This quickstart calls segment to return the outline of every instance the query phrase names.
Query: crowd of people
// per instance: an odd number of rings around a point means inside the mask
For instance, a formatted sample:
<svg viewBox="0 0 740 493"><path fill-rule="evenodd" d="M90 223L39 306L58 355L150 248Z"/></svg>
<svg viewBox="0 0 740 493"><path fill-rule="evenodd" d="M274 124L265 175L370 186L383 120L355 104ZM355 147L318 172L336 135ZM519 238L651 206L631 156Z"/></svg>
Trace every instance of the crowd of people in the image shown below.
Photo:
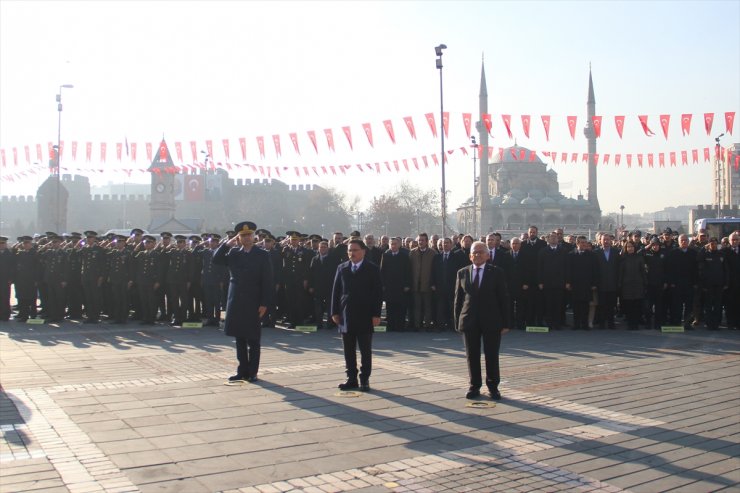
<svg viewBox="0 0 740 493"><path fill-rule="evenodd" d="M727 239L709 238L705 230L691 237L667 229L659 235L643 235L637 230L616 239L611 233L598 233L592 242L584 236L564 235L562 228L541 235L535 225L517 237L505 238L494 232L478 239L464 233L447 238L422 233L415 237L363 236L355 230L346 238L340 231L327 238L290 231L280 238L263 229L255 231L255 245L268 253L273 272L274 296L261 321L262 327L313 325L320 329L337 327L330 314L332 289L338 265L348 260L348 241L362 238L367 260L380 267L387 331L452 331L456 272L471 263L470 250L474 241L481 241L488 247L488 263L503 270L508 288L512 330L541 325L556 331L571 326L574 330L613 329L623 320L628 329L683 325L687 330L705 325L709 329L740 327L740 232L734 231ZM10 245L7 238L0 237L0 320L7 321L13 315L10 296L13 285L16 301L14 320L41 318L52 324L68 320L122 324L134 321L141 324L199 322L207 326L219 326L226 304L229 282L229 269L212 261L219 245L237 236L235 232L184 236L164 232L155 236L136 228L128 235L101 235L95 232L22 236Z"/></svg>

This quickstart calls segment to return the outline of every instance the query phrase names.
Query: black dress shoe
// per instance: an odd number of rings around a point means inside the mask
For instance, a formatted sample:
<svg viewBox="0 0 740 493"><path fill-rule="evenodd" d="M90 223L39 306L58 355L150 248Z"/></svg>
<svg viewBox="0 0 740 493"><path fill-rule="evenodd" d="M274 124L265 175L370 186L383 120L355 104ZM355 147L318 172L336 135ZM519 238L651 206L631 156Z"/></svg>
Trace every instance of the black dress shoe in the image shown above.
<svg viewBox="0 0 740 493"><path fill-rule="evenodd" d="M474 399L480 396L480 392L479 389L471 387L465 395L466 399Z"/></svg>
<svg viewBox="0 0 740 493"><path fill-rule="evenodd" d="M360 391L365 392L369 392L371 389L369 383L370 382L362 382L359 388Z"/></svg>
<svg viewBox="0 0 740 493"><path fill-rule="evenodd" d="M256 376L250 376L245 378L246 381L252 383L256 382L258 379L258 377Z"/></svg>
<svg viewBox="0 0 740 493"><path fill-rule="evenodd" d="M347 390L358 389L359 387L357 380L353 380L349 379L344 383L340 383L338 386L339 389L344 391Z"/></svg>
<svg viewBox="0 0 740 493"><path fill-rule="evenodd" d="M489 392L492 400L499 401L503 398L498 390L499 389L489 389Z"/></svg>
<svg viewBox="0 0 740 493"><path fill-rule="evenodd" d="M237 375L230 376L228 379L229 382L244 381L248 381L248 378L239 374L235 374Z"/></svg>

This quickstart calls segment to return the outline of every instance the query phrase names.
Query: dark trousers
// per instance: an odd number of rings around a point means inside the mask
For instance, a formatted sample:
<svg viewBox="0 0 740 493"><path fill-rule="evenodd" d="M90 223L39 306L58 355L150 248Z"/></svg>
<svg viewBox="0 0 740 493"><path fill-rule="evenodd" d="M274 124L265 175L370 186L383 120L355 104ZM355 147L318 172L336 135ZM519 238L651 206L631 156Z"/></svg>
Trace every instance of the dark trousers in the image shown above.
<svg viewBox="0 0 740 493"><path fill-rule="evenodd" d="M646 290L645 309L645 316L646 324L649 328L652 320L652 327L659 330L664 323L665 323L666 317L664 301L665 295L662 285L648 285Z"/></svg>
<svg viewBox="0 0 740 493"><path fill-rule="evenodd" d="M210 322L216 322L220 321L221 313L221 289L220 284L216 283L208 284L203 286L203 292L204 296L203 303L204 311L203 316Z"/></svg>
<svg viewBox="0 0 740 493"><path fill-rule="evenodd" d="M703 289L704 301L704 321L710 330L717 330L722 320L722 302L723 286L710 286ZM734 303L738 303L737 299Z"/></svg>
<svg viewBox="0 0 740 493"><path fill-rule="evenodd" d="M237 374L246 377L256 377L258 372L260 360L261 349L260 336L253 338L246 338L236 337L235 339L237 358L239 365L237 370Z"/></svg>
<svg viewBox="0 0 740 493"><path fill-rule="evenodd" d="M497 389L500 382L499 353L501 338L501 334L499 330L487 330L482 332L480 328L476 327L471 329L467 329L463 334L464 341L469 374L469 382L471 388L480 389L482 385L481 364L481 339L485 360L486 377L485 381L486 385L489 389Z"/></svg>
<svg viewBox="0 0 740 493"><path fill-rule="evenodd" d="M599 291L598 296L598 304L596 317L599 323L603 326L606 324L610 328L614 328L614 321L617 297L616 292L608 291Z"/></svg>
<svg viewBox="0 0 740 493"><path fill-rule="evenodd" d="M10 298L10 283L4 280L0 282L0 321L5 321L9 320L11 311Z"/></svg>
<svg viewBox="0 0 740 493"><path fill-rule="evenodd" d="M47 294L45 310L47 319L54 321L59 321L64 318L65 306L65 288L61 286L61 281L54 281L47 283Z"/></svg>
<svg viewBox="0 0 740 493"><path fill-rule="evenodd" d="M158 305L158 301L155 296L155 290L153 284L146 282L140 282L138 285L140 308L141 322L145 324L153 324L155 321Z"/></svg>
<svg viewBox="0 0 740 493"><path fill-rule="evenodd" d="M286 283L285 290L286 313L289 323L295 325L300 325L303 323L305 315L305 292L302 281L300 280L293 282Z"/></svg>
<svg viewBox="0 0 740 493"><path fill-rule="evenodd" d="M407 307L407 302L403 299L398 300L386 300L386 322L388 331L403 331L405 328L405 322Z"/></svg>
<svg viewBox="0 0 740 493"><path fill-rule="evenodd" d="M740 297L740 287L736 286L726 290L724 294L726 315L727 317L727 325L731 328L740 329L740 305L737 301Z"/></svg>
<svg viewBox="0 0 740 493"><path fill-rule="evenodd" d="M167 283L167 294L168 316L172 316L178 324L185 321L190 300L187 285L184 283L173 282L175 283Z"/></svg>
<svg viewBox="0 0 740 493"><path fill-rule="evenodd" d="M694 288L688 285L684 286L676 285L672 290L672 303L670 316L672 325L678 325L682 323L686 325L690 324L693 307L693 300Z"/></svg>
<svg viewBox="0 0 740 493"><path fill-rule="evenodd" d="M573 313L574 323L573 330L589 330L588 323L589 300L572 300Z"/></svg>
<svg viewBox="0 0 740 493"><path fill-rule="evenodd" d="M433 298L431 291L426 292L413 292L413 327L417 329L430 326L433 320L432 301Z"/></svg>
<svg viewBox="0 0 740 493"><path fill-rule="evenodd" d="M37 314L37 292L35 284L31 283L23 284L19 283L15 283L16 298L18 302L18 311L17 318L22 319L35 318Z"/></svg>
<svg viewBox="0 0 740 493"><path fill-rule="evenodd" d="M67 285L66 295L67 299L68 317L71 319L80 319L82 316L83 294L83 290L81 281L70 281Z"/></svg>
<svg viewBox="0 0 740 493"><path fill-rule="evenodd" d="M514 325L513 328L519 330L525 329L528 310L527 302L528 298L528 294L527 291L520 291L516 294L512 293L511 312L511 319Z"/></svg>
<svg viewBox="0 0 740 493"><path fill-rule="evenodd" d="M322 328L324 324L325 315L327 315L330 308L330 294L324 293L314 292L313 296L314 314L314 319L318 328ZM334 326L330 316L329 315L326 324L327 329Z"/></svg>
<svg viewBox="0 0 740 493"><path fill-rule="evenodd" d="M454 293L441 292L437 291L436 294L436 325L439 330L453 330L453 315Z"/></svg>
<svg viewBox="0 0 740 493"><path fill-rule="evenodd" d="M545 317L548 327L553 330L559 330L563 324L562 316L563 318L564 289L560 288L545 288L544 292L545 298L545 306L546 308Z"/></svg>
<svg viewBox="0 0 740 493"><path fill-rule="evenodd" d="M127 281L117 282L110 283L111 291L111 307L110 318L119 323L123 323L127 321L129 310L129 301Z"/></svg>
<svg viewBox="0 0 740 493"><path fill-rule="evenodd" d="M544 313L545 312L544 305L544 292L533 285L529 285L529 289L522 291L523 295L524 295L527 309L526 325L539 326L543 325Z"/></svg>
<svg viewBox="0 0 740 493"><path fill-rule="evenodd" d="M638 328L641 316L641 311L643 299L621 299L621 301L628 326L629 329L636 329Z"/></svg>
<svg viewBox="0 0 740 493"><path fill-rule="evenodd" d="M368 383L372 370L372 355L371 346L373 332L359 333L351 332L353 333L343 333L342 336L344 355L346 368L346 373L349 380L356 380L358 375L357 360L356 352L358 345L361 355L361 363L359 375L361 383Z"/></svg>
<svg viewBox="0 0 740 493"><path fill-rule="evenodd" d="M91 278L83 278L82 282L85 299L85 313L88 320L96 321L99 320L102 307L102 289L97 283L98 278L95 277Z"/></svg>

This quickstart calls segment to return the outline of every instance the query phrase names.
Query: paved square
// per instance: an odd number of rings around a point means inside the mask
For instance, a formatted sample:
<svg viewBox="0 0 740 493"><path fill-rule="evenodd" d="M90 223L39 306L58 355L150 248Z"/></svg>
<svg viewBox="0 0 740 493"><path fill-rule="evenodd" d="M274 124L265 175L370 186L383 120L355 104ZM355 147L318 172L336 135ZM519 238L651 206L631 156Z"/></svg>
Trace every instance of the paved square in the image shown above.
<svg viewBox="0 0 740 493"><path fill-rule="evenodd" d="M334 332L301 333L280 329L264 330L260 381L253 384L223 385L236 366L232 340L216 329L64 324L60 327L0 322L0 492L190 492L477 491L561 491L708 492L740 490L740 334L731 331L664 334L654 331L609 331L506 334L502 348L503 400L492 407L469 407L464 395L468 383L461 337L451 333L378 333L374 339L374 368L371 394L340 396L335 386L344 378L340 340Z"/></svg>

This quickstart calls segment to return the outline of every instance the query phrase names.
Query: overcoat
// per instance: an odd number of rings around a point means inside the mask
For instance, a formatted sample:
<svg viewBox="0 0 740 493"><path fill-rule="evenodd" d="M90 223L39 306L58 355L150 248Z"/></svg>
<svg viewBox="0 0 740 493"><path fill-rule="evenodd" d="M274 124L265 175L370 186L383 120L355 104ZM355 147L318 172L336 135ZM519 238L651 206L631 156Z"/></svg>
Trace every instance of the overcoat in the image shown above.
<svg viewBox="0 0 740 493"><path fill-rule="evenodd" d="M373 333L372 317L381 317L382 299L382 281L379 267L365 258L357 271L353 273L351 269L352 263L348 261L341 264L337 269L333 285L331 311L331 315L341 315L343 324L347 329L347 333Z"/></svg>

